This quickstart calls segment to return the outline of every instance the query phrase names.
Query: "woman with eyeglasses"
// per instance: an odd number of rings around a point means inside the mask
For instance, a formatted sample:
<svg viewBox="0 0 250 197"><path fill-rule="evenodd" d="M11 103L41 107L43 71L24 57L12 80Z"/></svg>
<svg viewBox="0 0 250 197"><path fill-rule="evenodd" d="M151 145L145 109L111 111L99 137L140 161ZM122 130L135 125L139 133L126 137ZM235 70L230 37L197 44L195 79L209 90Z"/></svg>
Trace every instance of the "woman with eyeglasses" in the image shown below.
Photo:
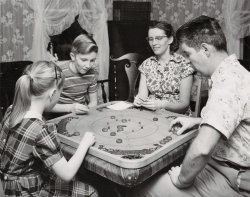
<svg viewBox="0 0 250 197"><path fill-rule="evenodd" d="M178 49L178 44L175 38L175 33L171 25L167 23L154 21L149 27L147 40L151 48L155 55L147 59L139 66L140 78L139 90L137 95L134 100L134 104L137 106L142 106L151 110L155 110L163 108L173 112L190 114L191 112L189 108L190 100L190 96L193 79L192 73L193 75L194 70L188 61L182 55L175 53Z"/></svg>
<svg viewBox="0 0 250 197"><path fill-rule="evenodd" d="M61 65L59 65L65 77L65 81L62 93L60 97L59 101L55 107L50 111L55 112L70 113L83 114L88 112L90 107L95 107L97 104L97 88L98 69L96 63L98 48L94 40L91 35L87 34L81 34L75 38L72 44L71 50L70 54L71 60L65 62Z"/></svg>
<svg viewBox="0 0 250 197"><path fill-rule="evenodd" d="M0 125L0 180L3 186L4 196L66 196L87 196L96 197L98 195L95 189L89 185L75 180L73 178L81 165L89 147L95 143L95 138L92 132L86 132L80 143L78 149L68 162L61 151L61 145L57 138L56 124L49 124L44 121L43 116L44 111L50 110L55 105L59 98L63 85L64 79L61 74L61 70L54 62L40 61L28 66L25 70L24 74L17 80L13 105L8 108Z"/></svg>

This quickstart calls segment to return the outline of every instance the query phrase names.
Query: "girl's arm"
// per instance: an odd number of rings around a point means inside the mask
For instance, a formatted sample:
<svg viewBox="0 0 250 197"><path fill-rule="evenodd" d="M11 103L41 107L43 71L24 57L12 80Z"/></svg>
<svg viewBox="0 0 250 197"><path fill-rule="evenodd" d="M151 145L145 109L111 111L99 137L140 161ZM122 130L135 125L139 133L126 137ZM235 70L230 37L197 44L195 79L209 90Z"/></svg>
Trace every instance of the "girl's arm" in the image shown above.
<svg viewBox="0 0 250 197"><path fill-rule="evenodd" d="M80 167L85 156L90 146L91 146L94 144L95 140L94 134L90 132L86 132L77 149L74 155L73 155L69 161L66 160L65 157L62 158L52 166L53 171L55 172L58 177L65 181L70 181L75 175Z"/></svg>

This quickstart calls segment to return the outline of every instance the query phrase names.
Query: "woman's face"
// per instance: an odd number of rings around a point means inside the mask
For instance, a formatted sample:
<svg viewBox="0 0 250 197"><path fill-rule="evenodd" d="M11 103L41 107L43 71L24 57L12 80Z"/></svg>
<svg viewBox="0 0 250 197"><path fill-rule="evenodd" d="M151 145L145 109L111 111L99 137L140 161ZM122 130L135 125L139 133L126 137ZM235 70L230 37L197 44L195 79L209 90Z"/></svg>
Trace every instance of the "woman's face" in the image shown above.
<svg viewBox="0 0 250 197"><path fill-rule="evenodd" d="M169 45L173 42L173 37L168 38L164 30L157 28L150 28L148 32L148 40L149 44L155 55L160 56L161 56L167 52L168 53L170 53Z"/></svg>

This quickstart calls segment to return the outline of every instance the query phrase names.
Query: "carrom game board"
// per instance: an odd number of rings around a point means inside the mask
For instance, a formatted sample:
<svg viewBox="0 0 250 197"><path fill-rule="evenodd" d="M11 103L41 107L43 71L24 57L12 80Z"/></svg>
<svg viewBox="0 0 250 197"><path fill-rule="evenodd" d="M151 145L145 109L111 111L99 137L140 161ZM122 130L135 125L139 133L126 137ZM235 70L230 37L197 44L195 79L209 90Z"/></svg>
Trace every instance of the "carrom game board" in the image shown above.
<svg viewBox="0 0 250 197"><path fill-rule="evenodd" d="M131 108L120 111L109 109L104 106L91 110L87 115L73 115L71 114L54 119L50 121L57 124L58 131L61 142L73 147L77 148L85 132L88 131L94 132L96 139L94 146L89 149L89 154L93 155L99 158L124 168L140 168L146 166L180 145L191 139L196 135L196 131L194 130L180 136L176 135L176 130L169 130L169 124L176 117L181 115L169 112L165 110L151 111L145 109Z"/></svg>

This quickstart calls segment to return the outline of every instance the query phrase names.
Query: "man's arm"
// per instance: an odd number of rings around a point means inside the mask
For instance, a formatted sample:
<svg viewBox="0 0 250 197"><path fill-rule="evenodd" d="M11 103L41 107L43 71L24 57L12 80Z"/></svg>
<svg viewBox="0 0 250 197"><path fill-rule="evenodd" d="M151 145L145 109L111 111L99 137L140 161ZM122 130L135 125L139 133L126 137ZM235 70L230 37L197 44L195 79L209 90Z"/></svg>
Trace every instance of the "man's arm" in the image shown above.
<svg viewBox="0 0 250 197"><path fill-rule="evenodd" d="M195 178L203 169L207 163L213 151L221 136L220 132L218 131L214 128L208 125L204 125L200 127L199 132L197 136L194 140L189 149L186 155L181 168L180 173L177 180L174 182L171 176L173 183L176 187L181 188L189 187L193 182Z"/></svg>

